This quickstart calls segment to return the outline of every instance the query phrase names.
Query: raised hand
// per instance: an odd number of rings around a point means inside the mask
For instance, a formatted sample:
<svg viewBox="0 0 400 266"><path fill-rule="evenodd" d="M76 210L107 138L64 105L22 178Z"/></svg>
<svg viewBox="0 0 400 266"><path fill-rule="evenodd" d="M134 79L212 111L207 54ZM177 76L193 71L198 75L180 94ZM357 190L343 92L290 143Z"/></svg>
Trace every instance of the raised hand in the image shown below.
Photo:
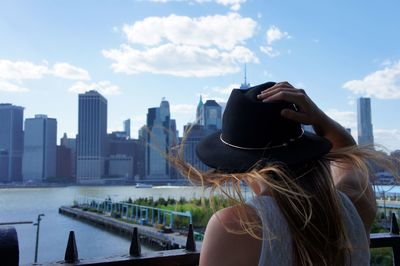
<svg viewBox="0 0 400 266"><path fill-rule="evenodd" d="M297 89L286 81L277 83L273 86L261 92L258 96L259 99L265 102L283 100L295 104L297 111L286 109L282 110L281 115L286 118L304 124L312 125L316 133L329 139L332 143L334 149L346 146L355 145L355 141L342 126L325 114L309 97L303 89Z"/></svg>

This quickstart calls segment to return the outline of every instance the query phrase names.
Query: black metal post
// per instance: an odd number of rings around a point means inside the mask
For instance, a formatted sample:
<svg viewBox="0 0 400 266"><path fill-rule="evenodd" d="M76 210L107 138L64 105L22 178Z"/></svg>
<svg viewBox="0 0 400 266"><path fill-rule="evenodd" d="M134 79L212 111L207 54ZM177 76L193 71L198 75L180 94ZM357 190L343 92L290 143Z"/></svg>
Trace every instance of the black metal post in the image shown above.
<svg viewBox="0 0 400 266"><path fill-rule="evenodd" d="M14 266L18 266L19 264L19 249L18 238L17 233L14 227L4 226L0 226L0 264L3 265Z"/></svg>
<svg viewBox="0 0 400 266"><path fill-rule="evenodd" d="M185 249L188 251L196 251L196 243L194 238L193 225L191 224L189 224L189 229L187 239L186 245Z"/></svg>
<svg viewBox="0 0 400 266"><path fill-rule="evenodd" d="M400 244L398 241L394 241L392 246L393 254L393 265L395 266L399 266L400 264ZM390 234L393 235L398 235L400 234L396 216L395 213L392 213L391 222Z"/></svg>
<svg viewBox="0 0 400 266"><path fill-rule="evenodd" d="M78 256L78 252L75 238L74 231L70 231L68 241L64 259L65 262L70 263L75 263L79 261Z"/></svg>
<svg viewBox="0 0 400 266"><path fill-rule="evenodd" d="M134 227L130 249L129 254L132 256L138 257L141 256L141 247L139 238L138 233L138 228L136 227Z"/></svg>
<svg viewBox="0 0 400 266"><path fill-rule="evenodd" d="M40 223L41 219L42 216L46 216L43 214L39 214L37 219L37 223L36 223L32 225L37 226L36 238L35 253L34 263L37 263L38 252L39 238Z"/></svg>

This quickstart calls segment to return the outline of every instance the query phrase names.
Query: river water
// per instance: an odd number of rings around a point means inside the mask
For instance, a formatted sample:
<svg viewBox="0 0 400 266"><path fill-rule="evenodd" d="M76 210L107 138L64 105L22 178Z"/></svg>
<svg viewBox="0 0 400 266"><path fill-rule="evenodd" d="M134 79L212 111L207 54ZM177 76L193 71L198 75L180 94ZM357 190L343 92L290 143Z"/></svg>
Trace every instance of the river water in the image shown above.
<svg viewBox="0 0 400 266"><path fill-rule="evenodd" d="M22 221L36 221L38 214L45 214L40 225L40 234L38 262L46 262L63 260L69 232L73 230L75 234L80 258L86 258L105 257L115 255L125 255L129 252L130 239L63 215L58 214L58 208L63 205L71 205L73 201L88 197L103 199L110 196L113 201L125 200L129 198L135 199L141 197L152 197L156 199L160 197L178 199L183 196L187 199L198 198L205 195L200 187L167 187L137 188L129 186L111 186L87 187L73 186L69 187L41 188L14 188L0 189L0 223ZM20 251L20 264L32 263L34 259L36 232L36 227L31 224L15 225L18 235ZM393 193L400 193L400 186L380 186L374 188L377 193L384 191L387 195ZM143 253L150 250L142 246Z"/></svg>
<svg viewBox="0 0 400 266"><path fill-rule="evenodd" d="M46 262L63 260L69 233L71 230L75 231L76 240L80 259L85 258L104 257L114 255L125 255L129 253L130 239L63 215L58 214L58 208L63 205L72 205L73 201L86 197L93 197L104 199L109 196L113 201L124 200L130 198L135 199L141 197L166 198L170 197L177 199L184 197L188 199L202 197L202 188L188 187L166 187L138 188L127 186L116 186L86 187L72 186L70 187L42 188L14 188L0 189L0 223L22 221L36 221L38 214L45 214L40 224L40 233L38 262ZM36 232L36 227L31 224L15 225L18 236L20 252L20 264L32 263L34 259ZM142 246L143 253L150 250Z"/></svg>

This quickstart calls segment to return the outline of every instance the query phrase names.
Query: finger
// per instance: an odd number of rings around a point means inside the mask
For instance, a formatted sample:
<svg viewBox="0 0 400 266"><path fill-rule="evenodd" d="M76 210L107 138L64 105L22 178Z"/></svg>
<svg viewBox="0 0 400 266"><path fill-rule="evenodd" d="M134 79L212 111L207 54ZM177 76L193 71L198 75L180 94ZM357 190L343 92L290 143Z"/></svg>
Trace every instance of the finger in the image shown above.
<svg viewBox="0 0 400 266"><path fill-rule="evenodd" d="M306 94L305 90L301 88L297 88L298 91L303 94Z"/></svg>
<svg viewBox="0 0 400 266"><path fill-rule="evenodd" d="M281 91L263 100L263 102L266 102L277 101L281 100L296 104L301 109L303 108L306 100L306 96L303 94L296 91L295 92L291 91Z"/></svg>
<svg viewBox="0 0 400 266"><path fill-rule="evenodd" d="M283 109L281 112L281 116L288 119L304 124L310 124L310 121L309 116L303 113L294 111L289 109Z"/></svg>
<svg viewBox="0 0 400 266"><path fill-rule="evenodd" d="M270 91L257 95L257 98L263 100L268 98L280 92L291 92L296 93L296 90L291 88L284 88L283 87Z"/></svg>
<svg viewBox="0 0 400 266"><path fill-rule="evenodd" d="M281 92L285 91L290 92L299 92L298 90L294 88L284 87L281 87L277 88L273 90L265 91L266 92L259 94L263 96L262 98L266 98L278 93Z"/></svg>
<svg viewBox="0 0 400 266"><path fill-rule="evenodd" d="M294 86L289 83L290 82L284 81L282 82L278 82L277 84L281 85L285 85L285 86L294 88Z"/></svg>
<svg viewBox="0 0 400 266"><path fill-rule="evenodd" d="M263 93L274 90L280 88L294 88L290 83L286 82L281 82L277 83L273 86L267 89L262 91L261 93Z"/></svg>

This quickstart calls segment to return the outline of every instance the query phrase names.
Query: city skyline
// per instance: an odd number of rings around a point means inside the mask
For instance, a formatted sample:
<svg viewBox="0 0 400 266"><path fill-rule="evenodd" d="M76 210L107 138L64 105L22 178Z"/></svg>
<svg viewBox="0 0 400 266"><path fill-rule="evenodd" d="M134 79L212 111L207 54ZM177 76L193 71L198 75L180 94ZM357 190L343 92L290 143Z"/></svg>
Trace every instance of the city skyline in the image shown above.
<svg viewBox="0 0 400 266"><path fill-rule="evenodd" d="M171 119L171 115L169 102L163 98L160 107L148 107L147 122L142 125L135 136L131 136L131 131L130 118L122 120L119 128L111 132L107 126L107 117L103 126L107 135L116 134L119 138L136 139L140 138L140 132L145 126L151 131L151 125L149 128L149 114L152 120L158 119L158 126L160 130L164 123L162 119L166 119L172 122L172 126L177 133L182 132L182 134L175 137L183 137L186 131L187 126L194 123L204 126L204 128L213 131L221 128L222 122L223 108L215 100L210 99L203 103L201 94L194 114L195 120L186 122L181 131L175 125L179 122L175 119ZM352 135L358 144L375 144L373 132L371 99L367 97L360 97L356 99L357 101L357 132L352 132L350 127L345 129ZM108 115L107 104L108 100L96 90L91 90L78 95L80 103L84 97L88 98L101 98L105 105L105 109L101 116L104 117ZM35 114L33 118L24 118L24 132L26 125L26 121L34 119L47 118L47 114ZM24 110L24 107L14 105L10 103L0 103L1 106L8 106L19 109ZM88 127L89 125L83 122L82 115L78 115L78 124ZM65 131L57 144L63 145L62 141L68 135ZM311 125L303 125L304 129L314 132ZM86 117L87 122L90 116L99 116L94 113ZM165 111L161 111L162 116L167 118L160 118L160 108ZM79 134L71 136L74 140ZM395 147L392 151L399 150L399 147ZM61 134L56 127L56 133ZM91 120L90 124L97 124ZM83 109L83 103L79 104ZM248 89L242 87L241 89ZM91 142L97 142L93 140Z"/></svg>
<svg viewBox="0 0 400 266"><path fill-rule="evenodd" d="M138 129L145 123L148 106L157 106L164 96L168 101L181 135L185 124L195 120L195 111L200 93L204 100L214 99L219 103L225 103L232 87L239 88L242 83L254 85L269 81L287 80L298 87L304 88L321 109L337 120L357 138L356 98L365 96L371 98L375 142L393 150L400 147L400 122L392 117L397 112L400 95L400 38L396 33L400 20L396 12L400 7L400 2L389 0L384 5L358 0L351 2L340 0L333 3L315 2L248 1L244 0L214 1L183 0L149 1L136 0L123 2L63 1L56 3L49 1L36 2L17 0L0 3L0 35L4 41L0 43L0 101L24 107L25 117L44 113L59 120L58 140L65 131L71 137L78 132L76 95L91 89L97 89L107 97L109 102L108 131L121 131L122 120L131 119L132 136L137 137ZM247 69L247 81L243 81L245 64Z"/></svg>

